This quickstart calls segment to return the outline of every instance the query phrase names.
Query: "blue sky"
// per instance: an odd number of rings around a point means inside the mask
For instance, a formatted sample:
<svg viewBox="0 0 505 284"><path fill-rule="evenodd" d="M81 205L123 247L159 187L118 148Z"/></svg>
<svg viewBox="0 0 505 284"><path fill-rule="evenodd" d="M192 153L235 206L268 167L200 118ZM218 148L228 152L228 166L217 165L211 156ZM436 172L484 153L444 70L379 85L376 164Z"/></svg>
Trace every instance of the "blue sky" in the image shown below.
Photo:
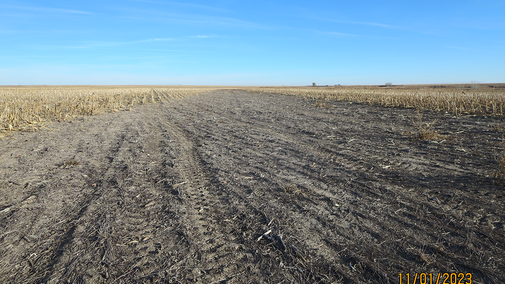
<svg viewBox="0 0 505 284"><path fill-rule="evenodd" d="M298 1L242 1L236 0L182 1L148 0L32 1L0 0L0 85L35 84L171 84L198 85L308 85L314 82L321 84L383 84L388 81L397 84L493 82L505 82L505 1L409 1Z"/></svg>

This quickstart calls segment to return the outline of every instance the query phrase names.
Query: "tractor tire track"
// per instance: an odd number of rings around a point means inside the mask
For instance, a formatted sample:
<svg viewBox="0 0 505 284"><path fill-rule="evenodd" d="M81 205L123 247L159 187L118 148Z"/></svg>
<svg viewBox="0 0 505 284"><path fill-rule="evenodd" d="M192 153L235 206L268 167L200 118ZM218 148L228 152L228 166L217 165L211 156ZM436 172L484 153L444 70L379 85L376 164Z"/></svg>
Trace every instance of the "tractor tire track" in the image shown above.
<svg viewBox="0 0 505 284"><path fill-rule="evenodd" d="M298 104L284 103L289 100L283 96L279 99L282 103L269 102L268 94L256 94L230 90L212 93L205 96L189 98L172 106L175 121L202 144L200 148L209 164L218 171L217 175L234 196L247 201L248 207L264 213L269 226L255 225L265 231L271 229L270 222L277 232L290 233L292 239L300 240L294 244L306 250L318 243L325 243L324 249L313 251L313 267L308 266L301 275L293 274L294 279L309 279L321 272L317 267L318 261L330 261L338 256L344 266L349 264L360 267L362 275L376 275L376 281L395 281L395 273L385 273L393 260L383 257L381 262L371 262L367 255L384 255L383 248L407 258L426 262L423 250L436 251L436 246L426 246L413 254L404 248L419 246L418 237L404 237L404 231L391 228L409 227L411 231L424 236L424 243L439 243L446 233L464 230L464 226L446 223L450 214L434 192L434 188L444 188L430 181L430 187L423 188L423 181L410 175L418 174L436 176L432 166L433 157L410 155L410 150L402 154L398 149L413 148L411 138L397 132L392 132L388 121L370 126L370 131L354 132L352 119L345 119L338 115L338 110L309 113L313 105L296 110L308 113L303 118L312 123L314 130L306 129L309 124L289 113L295 106L308 105L300 99ZM437 168L438 173L445 171L465 175L474 174L473 169L452 166L447 164ZM403 161L424 166L409 171L390 169L402 165ZM473 239L475 247L489 246L493 238ZM488 270L483 268L471 271L490 282L497 281L486 276ZM356 279L355 268L341 274L342 279ZM345 141L344 145L323 139L331 134ZM359 105L353 107L359 110L369 108L368 114L385 109ZM444 242L454 247L460 242L459 238L444 238ZM441 270L449 268L448 264L454 260L439 260ZM373 243L381 246L369 248L367 252L355 253ZM404 113L399 123L411 122ZM297 226L296 233L290 228L291 224L312 224ZM330 124L333 115L338 116L341 120ZM334 108L348 108L344 103L340 103ZM399 146L394 148L388 147L392 140ZM393 110L401 113L412 110ZM305 242L300 242L308 236L312 236ZM383 129L384 133L373 129ZM288 257L285 262L293 262ZM385 231L377 228L390 228Z"/></svg>

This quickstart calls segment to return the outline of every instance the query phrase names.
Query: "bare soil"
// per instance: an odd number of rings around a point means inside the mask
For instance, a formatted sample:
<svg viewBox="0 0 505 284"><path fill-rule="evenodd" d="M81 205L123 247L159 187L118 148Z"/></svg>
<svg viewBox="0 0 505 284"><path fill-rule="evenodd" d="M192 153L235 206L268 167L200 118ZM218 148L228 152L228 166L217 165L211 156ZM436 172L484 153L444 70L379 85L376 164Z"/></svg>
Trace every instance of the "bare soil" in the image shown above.
<svg viewBox="0 0 505 284"><path fill-rule="evenodd" d="M48 129L33 133L21 133L0 142L0 283L399 283L399 273L472 273L472 283L505 283L505 183L491 174L498 169L497 157L503 146L503 120L481 117L455 117L442 113L423 113L423 121L437 121L433 140L419 140L413 118L417 118L416 110L388 108L340 102L317 102L299 97L231 90L221 90L176 101L141 106L125 111L50 125Z"/></svg>

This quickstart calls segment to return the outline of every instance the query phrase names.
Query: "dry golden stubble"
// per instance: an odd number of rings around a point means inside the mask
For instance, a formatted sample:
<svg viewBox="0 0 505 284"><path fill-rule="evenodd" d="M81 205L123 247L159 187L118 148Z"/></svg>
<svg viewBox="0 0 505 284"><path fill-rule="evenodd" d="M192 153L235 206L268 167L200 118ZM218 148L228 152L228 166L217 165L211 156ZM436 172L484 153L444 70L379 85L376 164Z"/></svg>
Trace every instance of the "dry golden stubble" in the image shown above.
<svg viewBox="0 0 505 284"><path fill-rule="evenodd" d="M101 86L25 86L21 87L0 87L0 136L17 131L36 131L50 122L58 122L70 120L76 117L125 110L130 110L134 105L147 104L181 98L206 92L219 88L201 87L192 88L184 87L175 88L165 87L156 88L140 86L123 87Z"/></svg>
<svg viewBox="0 0 505 284"><path fill-rule="evenodd" d="M501 151L499 152L497 156L498 164L498 169L492 173L492 176L499 178L505 182L505 133L502 137L501 147Z"/></svg>
<svg viewBox="0 0 505 284"><path fill-rule="evenodd" d="M309 98L319 101L333 100L340 101L346 101L384 106L388 107L419 108L435 111L444 111L457 115L480 115L500 117L505 117L505 90L496 88L480 89L462 91L460 88L445 88L441 89L429 88L408 88L404 89L371 87L345 87L341 86L337 88L289 87L284 88L274 87L250 87L244 89L256 92L266 92L300 96L304 98Z"/></svg>
<svg viewBox="0 0 505 284"><path fill-rule="evenodd" d="M423 114L419 109L417 112L417 116L412 118L413 125L417 130L413 133L411 135L414 140L444 140L448 136L439 134L435 129L435 127L437 120L432 121L428 122L423 121Z"/></svg>
<svg viewBox="0 0 505 284"><path fill-rule="evenodd" d="M332 106L325 103L321 100L319 100L318 102L317 100L315 107L322 107L326 109L328 109L332 108Z"/></svg>

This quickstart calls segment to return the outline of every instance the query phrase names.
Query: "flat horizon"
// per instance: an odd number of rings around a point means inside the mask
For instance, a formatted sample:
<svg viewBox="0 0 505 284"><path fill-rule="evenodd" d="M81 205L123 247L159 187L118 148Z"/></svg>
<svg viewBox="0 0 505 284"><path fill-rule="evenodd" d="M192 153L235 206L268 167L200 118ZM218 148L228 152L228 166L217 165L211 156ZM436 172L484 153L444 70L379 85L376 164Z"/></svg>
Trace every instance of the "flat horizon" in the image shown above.
<svg viewBox="0 0 505 284"><path fill-rule="evenodd" d="M108 86L113 87L117 86L124 87L149 87L151 86L156 87L315 87L310 85L196 85L185 85L163 84L138 84L134 85L112 84L63 84L60 85L56 84L39 84L31 85L28 84L24 85L0 85L0 87L61 87L70 86L81 87L104 86ZM469 82L471 83L445 83L411 84L393 84L392 87L399 86L450 86L473 85L482 85L486 86L490 85L494 86L495 85L505 85L505 83L495 83L491 82L475 83ZM314 86L316 87L348 87L371 86L379 87L380 86L385 86L382 84L369 84L341 85L336 85L323 84L319 85Z"/></svg>

